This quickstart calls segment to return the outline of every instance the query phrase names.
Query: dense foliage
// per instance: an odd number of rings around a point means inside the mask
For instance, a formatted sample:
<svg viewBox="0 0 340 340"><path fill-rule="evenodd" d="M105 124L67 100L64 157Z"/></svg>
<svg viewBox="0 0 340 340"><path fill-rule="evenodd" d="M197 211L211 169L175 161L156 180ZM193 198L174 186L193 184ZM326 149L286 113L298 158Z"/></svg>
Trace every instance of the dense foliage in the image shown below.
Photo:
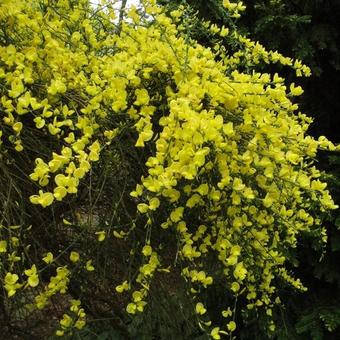
<svg viewBox="0 0 340 340"><path fill-rule="evenodd" d="M173 10L155 5L155 1L144 1L138 10L134 7L124 13L115 9L116 2L103 2L93 9L87 0L31 1L3 1L0 6L1 162L1 183L0 276L4 292L1 303L4 324L9 332L21 327L22 316L59 304L56 314L60 321L44 328L54 329L60 337L85 328L86 320L94 324L96 319L108 317L124 335L132 332L124 326L123 304L135 323L139 312L151 313L163 282L170 281L163 290L168 294L180 292L195 313L194 326L215 339L227 334L232 338L237 328L239 311L244 311L244 318L258 311L264 316L267 332L275 332L273 308L280 304L281 286L290 286L303 291L305 287L289 268L291 249L296 248L298 237L305 234L321 247L328 237L322 219L336 207L313 162L319 150L335 150L335 146L323 136L316 140L306 133L311 120L299 110L295 98L303 93L302 88L286 81L281 75L257 72L261 64L280 64L295 70L297 76L310 75L310 69L300 62L266 49L239 33L233 21L244 9L243 5L225 1L219 5L228 20L228 27L201 21L209 37L209 45L192 33L195 28L191 10L184 6ZM209 302L209 292L223 286L220 311Z"/></svg>

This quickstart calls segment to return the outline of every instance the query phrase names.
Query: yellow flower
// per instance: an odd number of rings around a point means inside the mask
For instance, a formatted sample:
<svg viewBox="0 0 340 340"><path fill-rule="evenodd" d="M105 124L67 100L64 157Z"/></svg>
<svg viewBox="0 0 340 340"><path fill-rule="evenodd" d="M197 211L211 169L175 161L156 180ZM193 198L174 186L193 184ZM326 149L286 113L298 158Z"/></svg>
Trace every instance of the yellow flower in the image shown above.
<svg viewBox="0 0 340 340"><path fill-rule="evenodd" d="M223 310L222 312L222 316L226 318L230 317L231 315L232 317L232 311L230 310L230 306L227 310Z"/></svg>
<svg viewBox="0 0 340 340"><path fill-rule="evenodd" d="M64 314L62 319L60 321L60 325L61 325L63 329L67 329L68 328L71 326L73 320L72 319L68 314Z"/></svg>
<svg viewBox="0 0 340 340"><path fill-rule="evenodd" d="M145 307L147 303L144 301L138 301L136 305L137 306L137 310L140 312L143 312L144 308Z"/></svg>
<svg viewBox="0 0 340 340"><path fill-rule="evenodd" d="M127 234L122 231L118 232L115 230L114 229L113 234L115 237L120 239L125 238L123 237Z"/></svg>
<svg viewBox="0 0 340 340"><path fill-rule="evenodd" d="M231 290L235 293L239 291L240 287L239 283L237 282L233 282L231 286Z"/></svg>
<svg viewBox="0 0 340 340"><path fill-rule="evenodd" d="M269 326L269 330L272 332L274 332L276 328L275 324L273 323L272 322Z"/></svg>
<svg viewBox="0 0 340 340"><path fill-rule="evenodd" d="M263 205L267 208L271 207L274 202L274 200L268 192L263 200Z"/></svg>
<svg viewBox="0 0 340 340"><path fill-rule="evenodd" d="M149 210L149 206L148 205L144 203L141 203L137 205L137 208L139 212L143 214L147 212Z"/></svg>
<svg viewBox="0 0 340 340"><path fill-rule="evenodd" d="M160 202L158 198L155 197L153 198L149 201L149 206L147 207L151 210L155 210L160 206Z"/></svg>
<svg viewBox="0 0 340 340"><path fill-rule="evenodd" d="M62 220L65 225L71 225L73 224L66 219L64 217Z"/></svg>
<svg viewBox="0 0 340 340"><path fill-rule="evenodd" d="M184 207L179 207L177 208L171 212L170 217L171 221L174 222L179 222L183 215L184 209Z"/></svg>
<svg viewBox="0 0 340 340"><path fill-rule="evenodd" d="M149 245L145 245L142 250L143 255L147 257L151 255L152 253L152 247Z"/></svg>
<svg viewBox="0 0 340 340"><path fill-rule="evenodd" d="M56 335L60 337L65 335L63 334L66 333L62 330L57 330L56 333Z"/></svg>
<svg viewBox="0 0 340 340"><path fill-rule="evenodd" d="M228 330L231 332L235 331L236 327L236 323L234 321L230 321L227 325Z"/></svg>
<svg viewBox="0 0 340 340"><path fill-rule="evenodd" d="M240 191L244 189L245 187L245 186L240 178L235 178L233 184L233 190L238 191Z"/></svg>
<svg viewBox="0 0 340 340"><path fill-rule="evenodd" d="M194 251L191 245L189 244L185 244L183 248L182 247L182 252L183 256L188 258L191 259L194 255Z"/></svg>
<svg viewBox="0 0 340 340"><path fill-rule="evenodd" d="M22 83L21 79L17 78L11 83L11 90L8 92L10 97L15 98L16 98L22 94L25 90L24 84Z"/></svg>
<svg viewBox="0 0 340 340"><path fill-rule="evenodd" d="M9 272L8 272L5 277L5 283L9 285L13 285L17 282L19 278L17 274L13 274Z"/></svg>
<svg viewBox="0 0 340 340"><path fill-rule="evenodd" d="M44 262L48 264L52 263L53 261L53 254L50 252L49 251L43 259Z"/></svg>
<svg viewBox="0 0 340 340"><path fill-rule="evenodd" d="M235 278L241 280L245 279L247 273L247 269L243 266L243 262L238 262L236 266L233 273Z"/></svg>
<svg viewBox="0 0 340 340"><path fill-rule="evenodd" d="M140 301L142 301L143 296L142 292L138 291L134 291L132 295L133 301L136 303Z"/></svg>
<svg viewBox="0 0 340 340"><path fill-rule="evenodd" d="M74 312L78 312L80 304L81 304L81 301L79 300L72 299L71 302L70 310Z"/></svg>
<svg viewBox="0 0 340 340"><path fill-rule="evenodd" d="M136 102L135 100L134 104L139 106L146 105L148 104L150 99L148 93L146 89L138 89L135 91L136 97Z"/></svg>
<svg viewBox="0 0 340 340"><path fill-rule="evenodd" d="M54 189L54 196L56 200L61 201L67 194L67 190L66 188L62 186L59 186Z"/></svg>
<svg viewBox="0 0 340 340"><path fill-rule="evenodd" d="M54 200L54 197L52 193L48 192L44 192L41 190L39 190L39 195L34 195L30 196L30 199L31 203L35 204L39 204L43 207L46 207L52 204Z"/></svg>
<svg viewBox="0 0 340 340"><path fill-rule="evenodd" d="M34 287L35 287L39 284L39 280L38 275L31 275L33 276L29 276L28 281L27 281L29 285L29 286Z"/></svg>
<svg viewBox="0 0 340 340"><path fill-rule="evenodd" d="M186 205L187 207L192 208L196 205L201 201L201 199L200 195L196 194L193 195L187 200Z"/></svg>
<svg viewBox="0 0 340 340"><path fill-rule="evenodd" d="M291 83L290 86L290 94L294 96L300 96L304 92L301 86L297 86L297 88L294 83Z"/></svg>
<svg viewBox="0 0 340 340"><path fill-rule="evenodd" d="M87 271L94 271L95 269L93 265L92 264L92 260L89 260L86 262L86 266L85 267Z"/></svg>
<svg viewBox="0 0 340 340"><path fill-rule="evenodd" d="M126 308L126 311L130 314L135 314L136 312L137 307L135 303L129 303Z"/></svg>
<svg viewBox="0 0 340 340"><path fill-rule="evenodd" d="M81 329L83 329L86 324L86 322L87 321L78 319L75 323L74 325L75 327L76 328L80 330Z"/></svg>
<svg viewBox="0 0 340 340"><path fill-rule="evenodd" d="M232 136L234 134L233 123L231 122L229 122L223 125L223 133L228 136Z"/></svg>
<svg viewBox="0 0 340 340"><path fill-rule="evenodd" d="M5 253L7 250L7 241L3 240L1 240L0 243L0 253Z"/></svg>
<svg viewBox="0 0 340 340"><path fill-rule="evenodd" d="M209 190L209 185L206 183L204 183L200 185L196 190L201 196L204 196L208 194Z"/></svg>
<svg viewBox="0 0 340 340"><path fill-rule="evenodd" d="M66 92L67 88L63 81L59 79L54 79L56 80L52 80L50 85L48 89L48 93L52 95L54 95L60 93L62 93L61 94Z"/></svg>
<svg viewBox="0 0 340 340"><path fill-rule="evenodd" d="M101 242L105 240L106 236L106 232L104 231L99 231L94 233L97 235L99 243L100 242Z"/></svg>
<svg viewBox="0 0 340 340"><path fill-rule="evenodd" d="M70 256L70 260L74 263L77 263L75 262L79 261L80 256L78 252L72 251L71 250Z"/></svg>
<svg viewBox="0 0 340 340"><path fill-rule="evenodd" d="M220 335L219 334L220 328L218 327L214 327L216 328L213 328L210 334L213 339L217 340L221 339Z"/></svg>
<svg viewBox="0 0 340 340"><path fill-rule="evenodd" d="M16 122L12 127L14 131L16 134L20 134L21 131L23 127L23 124L20 122Z"/></svg>
<svg viewBox="0 0 340 340"><path fill-rule="evenodd" d="M18 283L17 282L19 278L17 274L7 273L5 277L5 284L4 286L7 292L8 297L10 297L14 295L16 293L17 289L21 287L22 285Z"/></svg>
<svg viewBox="0 0 340 340"><path fill-rule="evenodd" d="M206 309L205 309L203 304L199 302L198 304L197 302L195 309L197 314L202 315L206 313Z"/></svg>
<svg viewBox="0 0 340 340"><path fill-rule="evenodd" d="M124 281L120 286L119 284L116 288L116 291L119 293L121 293L126 290L129 290L130 288L130 284L126 281Z"/></svg>
<svg viewBox="0 0 340 340"><path fill-rule="evenodd" d="M17 247L19 244L19 238L13 236L12 238L11 236L11 244L14 246L12 247ZM0 243L1 244L1 240ZM1 246L0 247L1 249ZM0 251L1 253L1 250Z"/></svg>
<svg viewBox="0 0 340 340"><path fill-rule="evenodd" d="M19 262L21 259L21 257L16 255L16 252L12 252L12 253L8 255L8 261L11 263Z"/></svg>
<svg viewBox="0 0 340 340"><path fill-rule="evenodd" d="M35 265L31 265L33 266L31 268L24 271L25 275L28 276L28 280L27 281L28 285L32 287L36 287L39 283L39 278L37 274L37 269Z"/></svg>

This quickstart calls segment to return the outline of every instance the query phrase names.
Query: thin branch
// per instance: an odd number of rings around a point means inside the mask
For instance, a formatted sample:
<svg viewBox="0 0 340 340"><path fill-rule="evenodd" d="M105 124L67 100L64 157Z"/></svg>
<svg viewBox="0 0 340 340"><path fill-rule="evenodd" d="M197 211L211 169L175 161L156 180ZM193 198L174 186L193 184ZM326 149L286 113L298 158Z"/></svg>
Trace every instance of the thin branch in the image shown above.
<svg viewBox="0 0 340 340"><path fill-rule="evenodd" d="M119 36L122 28L122 23L124 18L124 14L127 2L127 0L122 0L121 9L120 7L119 16L119 20L117 29L117 33Z"/></svg>

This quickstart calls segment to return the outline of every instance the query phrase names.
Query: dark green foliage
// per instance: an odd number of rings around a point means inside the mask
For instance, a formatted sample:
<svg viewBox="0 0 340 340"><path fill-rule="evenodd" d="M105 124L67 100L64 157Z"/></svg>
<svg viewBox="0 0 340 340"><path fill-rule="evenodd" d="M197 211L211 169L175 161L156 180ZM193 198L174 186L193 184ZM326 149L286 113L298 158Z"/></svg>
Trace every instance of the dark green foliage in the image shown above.
<svg viewBox="0 0 340 340"><path fill-rule="evenodd" d="M279 50L283 53L287 53L291 56L302 60L312 68L314 75L318 76L323 74L326 62L334 67L334 69L339 70L340 64L340 56L337 44L339 37L339 33L336 26L339 16L339 5L336 1L313 0L294 1L268 0L257 1L244 1L247 6L247 11L245 16L240 20L248 32L249 32L269 48Z"/></svg>
<svg viewBox="0 0 340 340"><path fill-rule="evenodd" d="M315 135L325 135L335 142L340 142L340 136L336 128L340 125L340 99L338 95L340 81L340 33L338 26L340 19L340 1L316 0L289 1L281 0L259 0L257 1L243 1L247 6L247 10L240 23L244 30L254 39L259 41L270 49L278 50L285 55L300 59L311 67L313 74L311 78L304 80L302 84L305 92L301 105L303 110L314 117L315 121L310 132Z"/></svg>

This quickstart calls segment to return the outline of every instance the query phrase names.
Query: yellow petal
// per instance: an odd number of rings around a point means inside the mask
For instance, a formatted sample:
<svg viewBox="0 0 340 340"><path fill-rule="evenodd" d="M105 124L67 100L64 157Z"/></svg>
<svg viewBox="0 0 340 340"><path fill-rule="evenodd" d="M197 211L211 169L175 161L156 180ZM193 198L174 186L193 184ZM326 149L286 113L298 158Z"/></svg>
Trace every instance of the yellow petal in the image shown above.
<svg viewBox="0 0 340 340"><path fill-rule="evenodd" d="M70 254L70 260L75 263L76 262L79 260L80 256L78 252L72 251Z"/></svg>

